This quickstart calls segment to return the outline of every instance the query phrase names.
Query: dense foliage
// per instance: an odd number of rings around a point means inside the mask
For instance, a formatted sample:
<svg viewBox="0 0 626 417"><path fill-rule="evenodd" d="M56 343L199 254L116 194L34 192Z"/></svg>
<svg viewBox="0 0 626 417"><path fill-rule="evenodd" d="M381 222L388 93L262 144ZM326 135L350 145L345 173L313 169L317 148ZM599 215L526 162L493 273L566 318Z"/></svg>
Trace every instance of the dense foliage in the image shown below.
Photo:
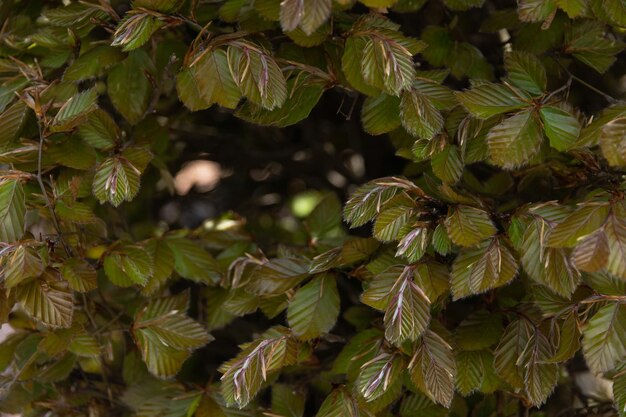
<svg viewBox="0 0 626 417"><path fill-rule="evenodd" d="M1 410L31 416L280 416L284 417L590 415L626 415L626 123L624 37L626 13L625 0L147 0L86 0L82 1L1 0L0 9L0 320L15 330L0 346ZM217 160L225 170L215 190L173 196L173 176L186 161ZM613 397L580 388L577 375L596 375L613 382Z"/></svg>

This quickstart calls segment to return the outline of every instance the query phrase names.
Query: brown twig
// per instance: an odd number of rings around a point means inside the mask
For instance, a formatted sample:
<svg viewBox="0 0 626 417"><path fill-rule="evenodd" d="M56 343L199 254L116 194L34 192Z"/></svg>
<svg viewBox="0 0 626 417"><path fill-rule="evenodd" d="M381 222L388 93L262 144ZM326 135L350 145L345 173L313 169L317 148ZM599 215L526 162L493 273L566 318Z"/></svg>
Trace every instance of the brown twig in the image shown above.
<svg viewBox="0 0 626 417"><path fill-rule="evenodd" d="M53 207L46 190L42 177L42 163L43 145L45 138L42 126L42 121L38 120L39 136L37 170L36 178L40 188L47 207L48 207L53 225L58 235L60 241L68 256L72 256L72 251L69 245L65 241L57 218Z"/></svg>
<svg viewBox="0 0 626 417"><path fill-rule="evenodd" d="M570 70L563 65L556 57L552 57L559 67L568 74L570 78L576 81L580 84L586 87L592 91L603 97L605 100L611 104L615 104L620 101L610 95L602 91L573 74Z"/></svg>

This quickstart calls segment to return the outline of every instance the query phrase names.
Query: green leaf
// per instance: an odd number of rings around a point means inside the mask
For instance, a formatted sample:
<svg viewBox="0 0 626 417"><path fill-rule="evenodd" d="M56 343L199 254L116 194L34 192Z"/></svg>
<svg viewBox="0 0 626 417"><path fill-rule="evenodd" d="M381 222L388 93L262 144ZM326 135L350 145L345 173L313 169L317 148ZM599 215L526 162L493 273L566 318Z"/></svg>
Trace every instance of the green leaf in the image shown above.
<svg viewBox="0 0 626 417"><path fill-rule="evenodd" d="M612 213L604 226L604 231L607 237L609 246L609 251L608 261L606 267L607 271L616 276L622 279L626 279L626 220L624 220L624 210L622 209L621 213Z"/></svg>
<svg viewBox="0 0 626 417"><path fill-rule="evenodd" d="M431 401L426 395L411 393L403 398L399 411L401 417L411 417L415 416L430 417L445 417L449 415L449 410L442 406Z"/></svg>
<svg viewBox="0 0 626 417"><path fill-rule="evenodd" d="M365 45L367 41L364 37L351 36L346 39L342 59L342 69L345 76L350 85L360 92L368 96L379 96L381 93L381 89L370 85L366 82L361 71L361 63L363 60L363 53Z"/></svg>
<svg viewBox="0 0 626 417"><path fill-rule="evenodd" d="M46 273L43 278L28 282L17 287L16 292L16 298L29 315L40 321L45 325L52 327L70 327L72 323L73 311L73 296L71 291L68 287L67 283L57 280L53 273Z"/></svg>
<svg viewBox="0 0 626 417"><path fill-rule="evenodd" d="M480 209L463 205L459 205L451 211L444 221L450 238L455 244L468 247L475 245L498 232L488 213Z"/></svg>
<svg viewBox="0 0 626 417"><path fill-rule="evenodd" d="M626 117L622 117L613 120L603 125L599 138L599 141L603 156L604 156L611 166L620 167L626 166Z"/></svg>
<svg viewBox="0 0 626 417"><path fill-rule="evenodd" d="M396 240L402 237L401 232L405 226L411 219L413 213L411 207L400 206L396 206L383 211L378 215L374 224L373 233L375 238L383 242L387 242Z"/></svg>
<svg viewBox="0 0 626 417"><path fill-rule="evenodd" d="M221 391L227 405L237 404L240 408L246 406L259 391L267 380L270 373L295 362L297 346L289 336L287 330L281 327L274 327L253 342L246 344L242 351L233 359L221 366L220 370L223 374L221 378Z"/></svg>
<svg viewBox="0 0 626 417"><path fill-rule="evenodd" d="M430 321L430 301L423 291L417 285L414 281L411 267L406 267L399 276L391 289L389 293L389 300L385 312L384 320L385 330L385 338L393 344L400 345L406 340L415 341L423 333Z"/></svg>
<svg viewBox="0 0 626 417"><path fill-rule="evenodd" d="M299 25L304 15L305 4L305 0L286 0L280 2L280 19L281 27L284 32L294 31Z"/></svg>
<svg viewBox="0 0 626 417"><path fill-rule="evenodd" d="M521 259L521 263L528 275L534 280L546 286L556 293L569 298L576 288L580 280L580 274L573 266L565 249L561 248L546 248L545 243L550 232L550 228L544 220L535 220L529 225L524 234L520 249Z"/></svg>
<svg viewBox="0 0 626 417"><path fill-rule="evenodd" d="M180 9L184 4L177 0L135 0L133 4L136 7L143 7L148 9L153 10L159 11L165 13L173 13Z"/></svg>
<svg viewBox="0 0 626 417"><path fill-rule="evenodd" d="M447 233L444 223L439 223L436 227L433 233L432 240L432 245L435 251L440 255L445 256L451 252L453 244Z"/></svg>
<svg viewBox="0 0 626 417"><path fill-rule="evenodd" d="M160 302L159 306L148 305L136 315L135 320L134 329L149 329L154 337L164 346L177 350L195 349L203 346L208 343L212 339L203 327L178 309L173 309L166 312L164 307L169 303ZM154 310L160 310L158 315ZM144 312L148 313L146 319Z"/></svg>
<svg viewBox="0 0 626 417"><path fill-rule="evenodd" d="M363 4L369 7L374 8L384 8L393 6L399 0L360 0Z"/></svg>
<svg viewBox="0 0 626 417"><path fill-rule="evenodd" d="M146 321L165 316L171 313L175 312L188 311L190 304L190 295L189 291L183 291L173 296L167 297L159 297L153 298L141 309L140 316L137 312L136 318Z"/></svg>
<svg viewBox="0 0 626 417"><path fill-rule="evenodd" d="M164 23L157 17L148 13L128 13L119 24L113 36L111 46L119 46L123 47L123 51L130 51L138 48L147 42L150 38Z"/></svg>
<svg viewBox="0 0 626 417"><path fill-rule="evenodd" d="M608 238L606 234L603 230L599 230L594 233L583 238L578 242L572 253L571 258L572 262L578 270L588 272L595 272L605 268L608 261L610 251Z"/></svg>
<svg viewBox="0 0 626 417"><path fill-rule="evenodd" d="M341 227L341 216L342 206L336 195L332 194L326 194L320 201L306 219L306 223L312 236L316 238L322 238L328 235L332 235L337 229Z"/></svg>
<svg viewBox="0 0 626 417"><path fill-rule="evenodd" d="M399 106L400 106L400 99L390 95L382 94L376 97L367 97L364 102L361 113L361 119L364 131L372 135L378 135L390 132L394 130L400 126L401 122Z"/></svg>
<svg viewBox="0 0 626 417"><path fill-rule="evenodd" d="M271 110L267 110L260 106L247 102L237 109L236 116L252 123L271 126L284 127L295 124L307 118L312 110L317 104L325 90L325 84L320 80L311 79L312 77L303 76L289 79L287 83L289 94L285 102L282 107Z"/></svg>
<svg viewBox="0 0 626 417"><path fill-rule="evenodd" d="M358 405L356 401L345 388L341 387L333 390L326 398L320 407L315 417L359 417L361 414Z"/></svg>
<svg viewBox="0 0 626 417"><path fill-rule="evenodd" d="M303 417L305 410L305 406L306 396L288 384L276 383L272 385L272 412L285 417ZM212 416L204 416L208 417Z"/></svg>
<svg viewBox="0 0 626 417"><path fill-rule="evenodd" d="M431 301L433 301L449 293L449 275L447 266L443 264L431 260L423 261L415 266L414 273L414 278L416 283L424 292Z"/></svg>
<svg viewBox="0 0 626 417"><path fill-rule="evenodd" d="M518 268L517 261L505 243L499 238L484 242L475 248L462 250L453 263L451 275L451 283L454 300L485 292L507 284L516 276Z"/></svg>
<svg viewBox="0 0 626 417"><path fill-rule="evenodd" d="M211 395L204 395L201 400L196 411L195 417L228 417L225 410L223 408Z"/></svg>
<svg viewBox="0 0 626 417"><path fill-rule="evenodd" d="M443 127L444 122L443 117L430 99L414 88L402 92L400 106L400 116L403 127L412 135L422 139L430 139L436 134L440 132Z"/></svg>
<svg viewBox="0 0 626 417"><path fill-rule="evenodd" d="M626 305L619 303L611 303L599 309L597 313L591 318L583 329L582 349L587 363L591 370L597 373L614 370L618 364L626 358L626 347L623 342L623 336L626 331Z"/></svg>
<svg viewBox="0 0 626 417"><path fill-rule="evenodd" d="M254 270L250 279L247 289L256 294L263 295L279 295L294 287L309 276L309 272L308 263L296 258L276 258L257 266Z"/></svg>
<svg viewBox="0 0 626 417"><path fill-rule="evenodd" d="M341 249L341 257L342 261L348 264L366 260L379 248L380 244L374 238L364 238L354 237L344 242L344 243Z"/></svg>
<svg viewBox="0 0 626 417"><path fill-rule="evenodd" d="M506 119L491 129L488 134L487 139L491 161L496 165L506 169L513 169L527 164L533 156L539 152L543 139L536 113L526 110Z"/></svg>
<svg viewBox="0 0 626 417"><path fill-rule="evenodd" d="M332 7L332 0L286 0L281 2L280 7L280 18L281 26L284 32L289 32L294 30L299 27L303 30L305 34L310 35L314 33L330 16Z"/></svg>
<svg viewBox="0 0 626 417"><path fill-rule="evenodd" d="M0 241L8 243L17 241L23 237L25 226L25 216L26 212L25 195L21 182L18 180L5 180L0 182Z"/></svg>
<svg viewBox="0 0 626 417"><path fill-rule="evenodd" d="M157 318L144 322L138 322L135 328L147 328L152 331L163 345L179 350L194 349L204 346L212 339L203 327L190 318L182 314L172 313L171 314Z"/></svg>
<svg viewBox="0 0 626 417"><path fill-rule="evenodd" d="M416 76L413 58L413 54L421 50L425 47L424 43L405 37L398 32L381 28L376 30L375 36L368 36L362 50L361 72L366 83L381 89L391 96L399 96L403 90L410 87Z"/></svg>
<svg viewBox="0 0 626 417"><path fill-rule="evenodd" d="M219 280L218 266L214 258L203 248L201 243L184 238L169 238L166 240L168 246L172 251L174 255L174 269L180 276L197 282L214 283Z"/></svg>
<svg viewBox="0 0 626 417"><path fill-rule="evenodd" d="M360 371L356 384L358 391L368 403L380 397L390 390L392 384L399 380L405 366L404 362L399 355L382 352L372 359L362 365Z"/></svg>
<svg viewBox="0 0 626 417"><path fill-rule="evenodd" d="M583 203L572 213L554 227L549 235L547 245L553 247L572 247L576 245L581 238L593 232L602 227L608 217L610 206L605 203Z"/></svg>
<svg viewBox="0 0 626 417"><path fill-rule="evenodd" d="M399 242L397 247L396 256L406 258L409 262L414 263L420 260L426 252L427 249L430 242L430 230L426 227L417 227L407 233Z"/></svg>
<svg viewBox="0 0 626 417"><path fill-rule="evenodd" d="M280 21L280 5L281 1L277 0L257 0L254 2L254 6L261 16L268 20L273 21Z"/></svg>
<svg viewBox="0 0 626 417"><path fill-rule="evenodd" d="M48 21L54 26L69 27L75 27L80 24L81 24L93 17L102 19L106 17L106 12L99 8L94 4L80 3L71 3L71 4L61 7L47 9L43 14Z"/></svg>
<svg viewBox="0 0 626 417"><path fill-rule="evenodd" d="M47 147L46 152L52 160L60 165L80 170L89 170L95 165L97 156L95 151L84 142L80 140L77 136L72 135L58 141L50 146Z"/></svg>
<svg viewBox="0 0 626 417"><path fill-rule="evenodd" d="M563 50L600 73L604 73L608 68L612 66L616 59L616 55L624 49L624 43L607 37L604 24L600 22L592 20L580 20L573 25L571 31L567 32Z"/></svg>
<svg viewBox="0 0 626 417"><path fill-rule="evenodd" d="M24 124L28 110L27 106L20 100L18 100L1 114L0 115L0 150L3 150L8 145L12 144L14 140L18 137Z"/></svg>
<svg viewBox="0 0 626 417"><path fill-rule="evenodd" d="M586 15L588 7L587 0L555 0L555 2L559 8L566 12L569 17L574 18Z"/></svg>
<svg viewBox="0 0 626 417"><path fill-rule="evenodd" d="M99 221L91 207L84 203L78 202L80 201L67 202L63 200L57 200L55 206L55 211L60 220L66 223L87 224L93 224Z"/></svg>
<svg viewBox="0 0 626 417"><path fill-rule="evenodd" d="M188 307L189 294L185 292L173 297L156 298L151 300L147 305L136 313L133 328L133 333L141 350L143 359L146 363L150 372L156 376L163 378L167 378L176 374L189 355L189 351L200 347L213 340L202 326L184 314Z"/></svg>
<svg viewBox="0 0 626 417"><path fill-rule="evenodd" d="M480 388L483 376L483 351L461 351L456 353L455 360L457 367L457 373L455 383L457 389L463 396L467 396Z"/></svg>
<svg viewBox="0 0 626 417"><path fill-rule="evenodd" d="M114 284L121 287L127 287L136 284L143 286L147 283L154 270L154 262L147 251L138 245L133 245L128 244L117 247L104 258L104 270L109 280Z"/></svg>
<svg viewBox="0 0 626 417"><path fill-rule="evenodd" d="M46 333L45 337L41 341L38 346L38 350L39 350L49 356L57 356L66 351L74 337L81 329L77 326L64 329L55 329Z"/></svg>
<svg viewBox="0 0 626 417"><path fill-rule="evenodd" d="M560 151L565 151L571 148L579 137L581 130L580 124L576 118L568 112L559 108L550 106L545 106L540 109L540 113L546 135L548 138L552 147Z"/></svg>
<svg viewBox="0 0 626 417"><path fill-rule="evenodd" d="M120 131L118 126L108 113L100 109L97 109L90 113L84 123L79 126L78 132L81 138L89 145L95 148L104 150L113 148L119 139L120 137Z"/></svg>
<svg viewBox="0 0 626 417"><path fill-rule="evenodd" d="M96 270L83 259L79 258L71 258L63 262L63 266L61 269L61 275L65 281L66 280L72 290L80 292L87 292L97 288L99 286L96 282Z"/></svg>
<svg viewBox="0 0 626 417"><path fill-rule="evenodd" d="M16 247L12 254L8 258L3 268L4 278L4 288L11 289L26 280L40 276L43 272L45 266L42 260L34 248L22 245Z"/></svg>
<svg viewBox="0 0 626 417"><path fill-rule="evenodd" d="M512 321L506 328L498 346L495 350L494 363L497 374L506 382L515 388L523 388L525 379L523 371L516 363L523 353L531 337L533 329L531 323L524 319Z"/></svg>
<svg viewBox="0 0 626 417"><path fill-rule="evenodd" d="M505 67L508 74L508 78L515 86L536 96L542 95L546 89L547 85L547 80L546 71L543 65L535 55L529 53L518 51L514 51L505 55Z"/></svg>
<svg viewBox="0 0 626 417"><path fill-rule="evenodd" d="M485 0L444 0L444 2L449 9L462 11L467 10L474 8L483 6Z"/></svg>
<svg viewBox="0 0 626 417"><path fill-rule="evenodd" d="M154 272L146 286L141 290L145 294L151 295L159 290L171 275L174 270L174 253L167 244L166 240L154 238L149 240L143 245L154 260Z"/></svg>
<svg viewBox="0 0 626 417"><path fill-rule="evenodd" d="M127 58L121 63L116 66L109 72L107 80L109 98L115 109L130 123L134 125L143 119L148 109L153 90L153 88L146 74L152 74L155 72L153 64L148 54L143 50L136 50L131 52Z"/></svg>
<svg viewBox="0 0 626 417"><path fill-rule="evenodd" d="M427 330L422 337L413 356L409 365L409 371L412 382L425 394L433 401L448 408L450 407L454 394L456 369L452 347L440 336L431 330Z"/></svg>
<svg viewBox="0 0 626 417"><path fill-rule="evenodd" d="M252 102L268 110L282 107L287 97L287 89L285 77L275 60L256 44L242 42L231 44L227 51L227 62L233 79L243 95Z"/></svg>
<svg viewBox="0 0 626 417"><path fill-rule="evenodd" d="M474 116L481 119L487 119L493 116L519 109L526 105L508 88L502 85L491 83L483 83L477 87L461 92L455 92L456 97L467 110Z"/></svg>
<svg viewBox="0 0 626 417"><path fill-rule="evenodd" d="M89 50L76 59L65 71L62 78L66 81L81 81L101 76L113 65L119 62L125 57L118 48L102 45Z"/></svg>
<svg viewBox="0 0 626 417"><path fill-rule="evenodd" d="M329 332L335 324L339 315L340 301L336 283L336 276L329 274L322 274L317 276L308 283L297 290L294 297L290 302L287 311L287 320L295 335L304 340L316 338L325 333Z"/></svg>
<svg viewBox="0 0 626 417"><path fill-rule="evenodd" d="M350 224L351 228L362 226L374 218L379 211L380 207L399 192L401 188L391 185L387 185L387 179L383 178L378 180L370 182L358 188L351 196L345 205L343 215L346 222Z"/></svg>
<svg viewBox="0 0 626 417"><path fill-rule="evenodd" d="M463 173L464 165L461 153L459 149L456 145L448 145L442 150L435 154L431 159L431 166L434 174L445 183L450 184L454 184L459 181Z"/></svg>
<svg viewBox="0 0 626 417"><path fill-rule="evenodd" d="M530 338L522 354L518 359L518 363L524 370L524 382L526 394L531 403L537 407L543 404L556 386L558 374L558 368L556 364L546 363L554 354L554 348L547 337L536 328Z"/></svg>
<svg viewBox="0 0 626 417"><path fill-rule="evenodd" d="M360 371L361 365L373 358L380 349L383 344L384 336L381 330L373 328L368 328L356 334L346 343L334 362L332 372L340 374L347 374L352 381L357 378Z"/></svg>
<svg viewBox="0 0 626 417"><path fill-rule="evenodd" d="M391 290L398 278L404 272L404 267L397 265L399 266L392 266L377 274L369 281L360 296L361 302L373 308L383 311L386 309L391 297Z"/></svg>
<svg viewBox="0 0 626 417"><path fill-rule="evenodd" d="M607 0L602 2L602 5L607 14L613 22L620 26L626 26L626 6L623 1L617 0Z"/></svg>
<svg viewBox="0 0 626 417"><path fill-rule="evenodd" d="M91 89L77 94L72 97L66 102L62 106L54 118L50 127L50 130L54 132L67 131L71 130L79 124L80 124L85 116L96 108L97 94L96 89Z"/></svg>
<svg viewBox="0 0 626 417"><path fill-rule="evenodd" d="M614 405L619 413L620 417L623 417L626 412L626 373L623 372L623 366L621 370L614 378L613 381L613 385Z"/></svg>
<svg viewBox="0 0 626 417"><path fill-rule="evenodd" d="M100 357L101 352L100 346L98 342L95 337L89 334L84 330L81 330L80 332L73 337L69 345L68 350L78 356L96 358Z"/></svg>
<svg viewBox="0 0 626 417"><path fill-rule="evenodd" d="M58 382L67 379L74 368L76 364L76 356L69 353L67 353L56 361L39 370L37 377L37 380L47 383Z"/></svg>
<svg viewBox="0 0 626 417"><path fill-rule="evenodd" d="M13 332L15 333L8 334L4 340L0 344L0 371L5 372L10 365L14 362L14 358L17 348L22 341L26 338L27 334L24 332Z"/></svg>
<svg viewBox="0 0 626 417"><path fill-rule="evenodd" d="M134 333L135 339L150 373L160 378L170 378L176 375L190 354L188 350L177 350L162 344L158 336L148 329L140 329Z"/></svg>
<svg viewBox="0 0 626 417"><path fill-rule="evenodd" d="M570 312L561 325L557 326L558 338L559 341L557 349L554 355L550 360L550 362L558 363L566 361L574 357L580 348L581 333L577 316L575 312Z"/></svg>
<svg viewBox="0 0 626 417"><path fill-rule="evenodd" d="M456 346L465 351L476 351L488 348L498 343L503 332L501 315L488 312L484 310L479 310L472 313L460 323L455 332L455 336Z"/></svg>
<svg viewBox="0 0 626 417"><path fill-rule="evenodd" d="M189 71L189 75L180 76L188 79L186 81L182 80L178 87L179 96L183 102L192 110L205 108L215 103L227 108L234 109L240 101L242 92L231 74L226 51L222 49L214 49L207 52L199 58L195 64L184 71Z"/></svg>
<svg viewBox="0 0 626 417"><path fill-rule="evenodd" d="M92 186L93 193L98 199L101 204L108 202L117 208L123 201L131 201L135 196L139 190L140 184L140 170L136 167L128 160L120 156L116 156L106 159L97 167Z"/></svg>
<svg viewBox="0 0 626 417"><path fill-rule="evenodd" d="M584 282L591 287L591 288L599 293L610 295L621 295L626 292L626 281L620 279L606 272L597 272L589 274L583 274Z"/></svg>
<svg viewBox="0 0 626 417"><path fill-rule="evenodd" d="M285 34L298 46L309 48L322 45L326 42L330 34L331 28L330 23L324 23L318 28L310 35L307 35L302 29L298 28L295 30Z"/></svg>
<svg viewBox="0 0 626 417"><path fill-rule="evenodd" d="M196 74L200 66L198 65L191 67L182 69L176 76L176 88L178 96L183 103L189 110L194 111L203 110L209 108L213 103L207 100L202 96L202 92L196 79L199 78Z"/></svg>
<svg viewBox="0 0 626 417"><path fill-rule="evenodd" d="M519 19L524 22L541 22L549 18L551 14L556 12L555 0L520 0L518 3L518 11Z"/></svg>

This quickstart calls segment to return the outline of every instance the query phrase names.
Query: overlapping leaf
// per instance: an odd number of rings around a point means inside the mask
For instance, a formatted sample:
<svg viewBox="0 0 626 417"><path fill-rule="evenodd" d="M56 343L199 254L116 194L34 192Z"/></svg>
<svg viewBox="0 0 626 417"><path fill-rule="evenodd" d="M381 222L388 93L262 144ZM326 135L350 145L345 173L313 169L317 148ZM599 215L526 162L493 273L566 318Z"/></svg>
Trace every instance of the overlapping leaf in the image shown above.
<svg viewBox="0 0 626 417"><path fill-rule="evenodd" d="M30 281L17 287L16 292L16 298L21 304L24 309L34 318L51 327L71 327L74 309L73 302L73 295L67 284L67 283L57 280L55 272L49 271L43 278Z"/></svg>
<svg viewBox="0 0 626 417"><path fill-rule="evenodd" d="M411 268L407 267L402 272L395 282L389 293L389 300L386 307L384 319L385 329L385 337L392 343L399 345L407 340L415 341L426 328L430 320L430 301L426 295L418 285L414 282Z"/></svg>
<svg viewBox="0 0 626 417"><path fill-rule="evenodd" d="M493 163L506 169L513 169L527 164L534 155L538 153L543 139L538 120L536 114L528 110L524 110L506 119L490 130L487 139L490 157Z"/></svg>
<svg viewBox="0 0 626 417"><path fill-rule="evenodd" d="M469 247L477 244L496 233L496 229L488 213L483 210L468 206L460 205L452 210L445 221L446 228L451 239L455 243L461 246Z"/></svg>
<svg viewBox="0 0 626 417"><path fill-rule="evenodd" d="M433 401L449 408L454 394L454 384L456 373L456 366L451 346L440 336L431 330L427 330L422 337L413 356L409 365L409 370L412 382Z"/></svg>
<svg viewBox="0 0 626 417"><path fill-rule="evenodd" d="M323 274L316 277L311 281L299 289L290 303L287 312L287 319L295 335L305 340L317 337L329 331L334 326L339 314L340 302L336 284L336 277L330 274Z"/></svg>
<svg viewBox="0 0 626 417"><path fill-rule="evenodd" d="M19 180L7 180L0 182L0 241L7 242L13 242L18 240L24 235L26 206L25 201L25 196L22 184Z"/></svg>
<svg viewBox="0 0 626 417"><path fill-rule="evenodd" d="M266 381L270 373L295 362L297 346L288 333L284 328L278 327L272 329L255 341L246 345L244 349L232 360L222 366L221 391L227 404L236 404L242 407L249 403L252 398L256 395Z"/></svg>
<svg viewBox="0 0 626 417"><path fill-rule="evenodd" d="M612 303L601 308L591 319L583 329L583 333L582 346L586 361L590 368L595 372L605 372L615 369L618 364L626 358L626 347L623 342L623 335L626 330L626 305L619 303Z"/></svg>

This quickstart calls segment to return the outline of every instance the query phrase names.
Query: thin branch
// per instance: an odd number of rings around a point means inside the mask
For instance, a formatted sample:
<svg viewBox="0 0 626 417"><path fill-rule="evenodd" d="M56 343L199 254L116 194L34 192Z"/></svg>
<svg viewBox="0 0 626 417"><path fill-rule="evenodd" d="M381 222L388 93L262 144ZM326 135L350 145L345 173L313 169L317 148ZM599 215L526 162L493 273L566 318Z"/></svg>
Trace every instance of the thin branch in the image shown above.
<svg viewBox="0 0 626 417"><path fill-rule="evenodd" d="M544 102L548 102L551 98L560 93L566 90L569 90L570 87L573 79L574 78L570 76L565 84L556 90L555 90L545 97Z"/></svg>
<svg viewBox="0 0 626 417"><path fill-rule="evenodd" d="M58 235L60 241L68 256L72 256L72 251L68 244L66 243L60 228L59 223L48 195L42 179L42 160L44 137L41 121L38 121L39 135L38 153L37 170L36 178L47 206L48 207L53 225Z"/></svg>
<svg viewBox="0 0 626 417"><path fill-rule="evenodd" d="M558 66L568 74L570 78L576 81L580 84L586 87L592 91L603 97L605 100L611 104L615 104L619 102L619 100L593 86L582 79L578 77L569 71L569 69L564 66L556 57L553 57L554 61L556 62Z"/></svg>

